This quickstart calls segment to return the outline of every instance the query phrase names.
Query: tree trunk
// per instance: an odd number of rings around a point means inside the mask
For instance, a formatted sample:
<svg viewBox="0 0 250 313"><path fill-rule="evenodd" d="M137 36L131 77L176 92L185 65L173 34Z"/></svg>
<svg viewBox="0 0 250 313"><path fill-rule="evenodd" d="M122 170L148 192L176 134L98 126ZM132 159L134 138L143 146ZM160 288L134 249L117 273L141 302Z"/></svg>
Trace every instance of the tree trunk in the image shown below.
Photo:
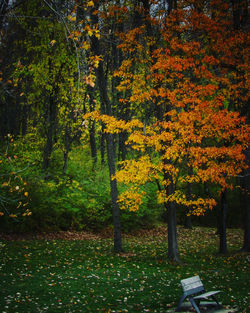
<svg viewBox="0 0 250 313"><path fill-rule="evenodd" d="M64 151L64 158L63 173L61 174L65 175L67 170L68 160L68 151Z"/></svg>
<svg viewBox="0 0 250 313"><path fill-rule="evenodd" d="M97 151L95 135L95 122L93 121L90 122L89 130L90 142L91 154L93 162L93 168L96 165L97 161Z"/></svg>
<svg viewBox="0 0 250 313"><path fill-rule="evenodd" d="M116 171L115 166L115 152L113 140L113 135L111 134L107 134L106 136L107 148L108 162L110 178L111 193L112 207L113 222L114 228L114 251L119 252L123 251L122 246L121 226L120 219L120 209L117 201L118 199L117 180L113 179L112 178Z"/></svg>
<svg viewBox="0 0 250 313"><path fill-rule="evenodd" d="M219 233L220 242L219 247L219 253L226 254L227 252L227 247L226 228L226 222L228 207L227 194L227 190L224 190L221 194L221 206L220 210Z"/></svg>
<svg viewBox="0 0 250 313"><path fill-rule="evenodd" d="M242 186L244 194L244 204L245 208L244 221L244 239L243 246L241 250L245 252L250 252L250 208L249 189L250 181L250 173L249 169L247 170L246 170L242 179ZM248 149L245 153L247 160L247 164L249 164L249 159L250 149Z"/></svg>
<svg viewBox="0 0 250 313"><path fill-rule="evenodd" d="M246 208L245 217L245 223L244 228L245 226L244 235L244 239L243 246L241 250L241 251L246 252L250 252L250 202L248 198L248 203ZM249 199L249 196L245 196L248 197Z"/></svg>
<svg viewBox="0 0 250 313"><path fill-rule="evenodd" d="M190 213L188 208L186 213L185 220L185 227L189 229L192 229L192 216L188 213ZM193 189L192 191L193 187L192 183L188 183L187 186L187 199L190 200L191 200ZM189 167L188 170L188 174L191 175L192 175L192 168ZM187 215L188 214L190 215Z"/></svg>
<svg viewBox="0 0 250 313"><path fill-rule="evenodd" d="M178 249L177 236L177 230L176 211L175 205L174 203L170 203L168 210L168 256L169 260L174 261L179 263L180 261Z"/></svg>
<svg viewBox="0 0 250 313"><path fill-rule="evenodd" d="M55 134L56 132L56 118L57 112L56 103L53 95L50 95L49 102L49 106L47 116L47 123L46 121L47 126L46 139L46 143L44 148L43 161L43 167L44 171L47 171L49 166L51 156L53 148Z"/></svg>
<svg viewBox="0 0 250 313"><path fill-rule="evenodd" d="M176 211L176 207L174 202L170 202L167 209L168 217L168 257L170 261L178 262L179 264L180 260L178 249L177 234L177 224ZM172 184L168 187L168 191L171 195L172 194L174 190L173 183L170 183Z"/></svg>
<svg viewBox="0 0 250 313"><path fill-rule="evenodd" d="M128 137L126 133L125 134L124 132L119 134L119 151L118 160L120 161L124 161L126 158L127 150L125 142L126 142L127 138Z"/></svg>
<svg viewBox="0 0 250 313"><path fill-rule="evenodd" d="M102 125L102 132L100 138L100 143L101 159L101 164L104 165L105 163L105 136L104 129L104 125Z"/></svg>
<svg viewBox="0 0 250 313"><path fill-rule="evenodd" d="M115 252L122 252L122 237L121 232L120 213L120 209L117 201L118 197L117 181L111 178L115 175L116 170L115 165L115 149L114 142L112 134L106 134L107 152L110 180L111 193L112 207L113 220L114 232L114 248ZM96 68L97 85L99 90L101 105L101 111L107 115L112 116L112 109L107 89L107 81L105 76L102 62L100 62L98 68ZM91 49L95 55L101 55L101 50L99 44L99 40L95 36L91 36ZM94 26L98 23L98 16L94 14L91 14L91 20ZM99 2L95 2L95 7L91 9L92 13L99 8Z"/></svg>

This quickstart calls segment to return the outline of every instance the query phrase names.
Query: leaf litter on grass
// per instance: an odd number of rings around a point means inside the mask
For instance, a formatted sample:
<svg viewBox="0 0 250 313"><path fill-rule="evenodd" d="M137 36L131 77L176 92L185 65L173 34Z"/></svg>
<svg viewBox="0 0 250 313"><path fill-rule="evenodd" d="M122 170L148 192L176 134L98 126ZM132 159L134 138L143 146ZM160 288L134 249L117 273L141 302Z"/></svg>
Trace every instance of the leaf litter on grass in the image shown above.
<svg viewBox="0 0 250 313"><path fill-rule="evenodd" d="M125 312L165 312L167 308L175 307L181 295L180 280L199 273L207 288L221 289L223 291L222 302L234 306L239 306L243 310L249 299L248 289L246 277L249 273L249 267L244 254L231 254L225 257L215 256L214 252L216 251L214 229L195 229L191 232L179 227L180 249L184 264L178 265L171 264L166 260L167 252L166 233L161 230L157 230L157 236L143 232L138 236L124 236L124 248L126 252L118 255L114 254L112 240L98 238L85 240L57 240L53 239L16 241L3 241L1 248L1 263L0 276L2 296L0 300L0 307L3 312ZM238 249L239 237L235 232L232 236L233 249ZM202 244L197 241L201 235L204 240Z"/></svg>

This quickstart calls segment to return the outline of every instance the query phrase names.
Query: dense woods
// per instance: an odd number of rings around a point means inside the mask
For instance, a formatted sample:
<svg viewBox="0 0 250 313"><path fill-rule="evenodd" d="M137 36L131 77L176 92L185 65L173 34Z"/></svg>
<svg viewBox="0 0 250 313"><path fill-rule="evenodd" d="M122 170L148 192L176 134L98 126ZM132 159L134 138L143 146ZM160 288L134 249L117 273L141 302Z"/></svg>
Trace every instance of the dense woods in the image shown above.
<svg viewBox="0 0 250 313"><path fill-rule="evenodd" d="M70 0L0 0L0 225L2 231L13 232L100 229L110 228L114 229L114 249L119 252L123 250L121 232L143 227L149 228L163 222L168 224L168 258L179 262L177 223L191 228L193 224L216 226L220 239L219 252L227 252L226 227L243 227L245 232L242 250L250 251L249 152L249 45L248 4L246 0L144 0L140 1Z"/></svg>

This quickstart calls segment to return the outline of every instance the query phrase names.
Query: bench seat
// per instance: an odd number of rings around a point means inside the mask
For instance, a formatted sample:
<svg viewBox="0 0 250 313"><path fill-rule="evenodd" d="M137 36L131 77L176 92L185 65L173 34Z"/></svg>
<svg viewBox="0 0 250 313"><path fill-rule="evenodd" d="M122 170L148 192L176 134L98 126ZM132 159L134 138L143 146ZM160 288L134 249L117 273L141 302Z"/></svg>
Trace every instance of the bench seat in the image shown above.
<svg viewBox="0 0 250 313"><path fill-rule="evenodd" d="M218 307L220 307L220 305L218 301L215 296L217 294L221 292L220 290L205 292L205 290L203 284L201 281L199 276L198 275L196 276L181 280L181 285L183 290L183 294L179 301L178 306L175 312L179 312L181 308L183 301L187 298L190 302L197 313L200 313L199 307L201 299L207 299L210 297L215 301Z"/></svg>
<svg viewBox="0 0 250 313"><path fill-rule="evenodd" d="M222 291L209 291L211 292L207 292L197 296L193 297L195 299L207 299L213 295L220 293Z"/></svg>

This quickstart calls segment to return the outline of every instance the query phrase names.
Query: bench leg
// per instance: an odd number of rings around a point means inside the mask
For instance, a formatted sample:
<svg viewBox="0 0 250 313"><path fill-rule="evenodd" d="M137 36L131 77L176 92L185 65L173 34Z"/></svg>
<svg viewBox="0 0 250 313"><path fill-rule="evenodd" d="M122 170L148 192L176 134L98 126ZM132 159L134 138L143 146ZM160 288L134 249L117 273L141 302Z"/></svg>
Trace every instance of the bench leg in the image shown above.
<svg viewBox="0 0 250 313"><path fill-rule="evenodd" d="M182 304L186 297L186 295L182 295L182 296L179 301L176 311L177 312L179 312Z"/></svg>
<svg viewBox="0 0 250 313"><path fill-rule="evenodd" d="M200 311L196 303L195 304L195 300L191 297L190 296L189 300L191 303L193 307L197 313L200 313Z"/></svg>
<svg viewBox="0 0 250 313"><path fill-rule="evenodd" d="M217 299L213 294L211 297L216 303L218 307L222 307L222 304L221 306Z"/></svg>

